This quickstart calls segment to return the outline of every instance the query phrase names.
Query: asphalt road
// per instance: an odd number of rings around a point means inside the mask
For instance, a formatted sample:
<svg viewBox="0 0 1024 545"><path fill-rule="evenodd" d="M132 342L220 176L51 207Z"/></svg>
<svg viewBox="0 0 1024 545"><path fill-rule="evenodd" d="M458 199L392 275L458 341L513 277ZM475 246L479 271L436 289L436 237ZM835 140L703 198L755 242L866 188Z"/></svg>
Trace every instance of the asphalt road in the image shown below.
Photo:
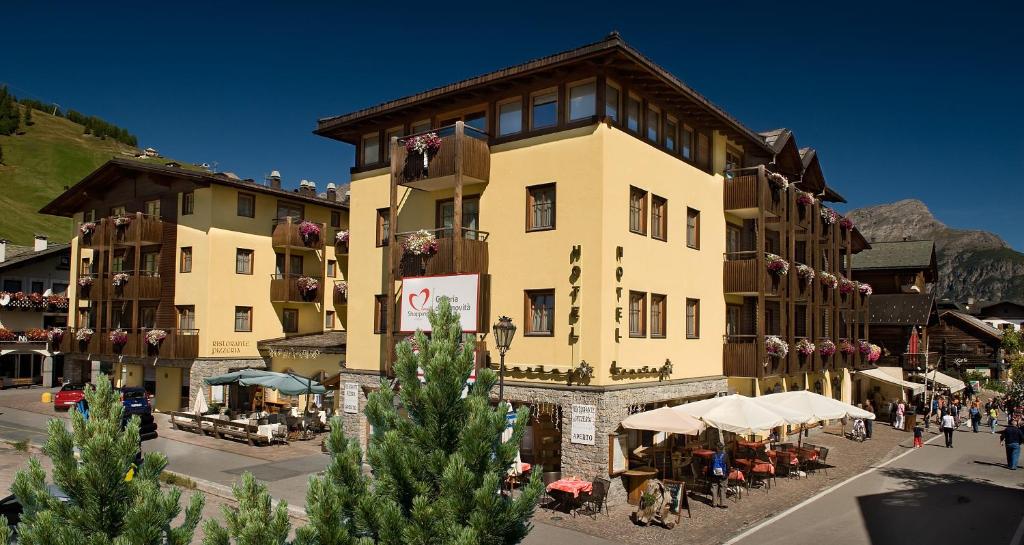
<svg viewBox="0 0 1024 545"><path fill-rule="evenodd" d="M1012 472L1005 467L1005 455L997 436L984 431L977 434L962 426L954 435L954 449L945 448L941 434L920 448L840 484L741 534L728 543L740 545L783 545L825 543L829 545L945 545L1021 545L1024 529L1024 468Z"/></svg>

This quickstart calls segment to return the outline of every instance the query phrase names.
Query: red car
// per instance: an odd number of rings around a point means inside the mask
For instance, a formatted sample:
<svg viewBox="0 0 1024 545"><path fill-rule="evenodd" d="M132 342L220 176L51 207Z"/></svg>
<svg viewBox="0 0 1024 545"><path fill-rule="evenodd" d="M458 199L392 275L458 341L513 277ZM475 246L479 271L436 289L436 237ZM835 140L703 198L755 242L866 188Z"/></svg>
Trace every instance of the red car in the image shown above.
<svg viewBox="0 0 1024 545"><path fill-rule="evenodd" d="M54 410L68 410L84 398L84 384L74 384L70 383L65 385L54 395Z"/></svg>

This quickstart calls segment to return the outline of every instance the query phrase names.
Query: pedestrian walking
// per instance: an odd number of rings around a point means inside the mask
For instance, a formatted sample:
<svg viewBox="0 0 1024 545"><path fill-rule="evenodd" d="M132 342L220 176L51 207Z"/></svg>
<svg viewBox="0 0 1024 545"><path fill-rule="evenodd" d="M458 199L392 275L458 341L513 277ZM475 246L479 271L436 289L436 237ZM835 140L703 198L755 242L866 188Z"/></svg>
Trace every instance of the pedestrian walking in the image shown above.
<svg viewBox="0 0 1024 545"><path fill-rule="evenodd" d="M920 424L915 424L913 429L914 437L914 448L921 448L923 445L923 434L924 430Z"/></svg>
<svg viewBox="0 0 1024 545"><path fill-rule="evenodd" d="M865 431L865 439L871 439L873 430L873 419L864 419ZM870 413L874 414L874 408L871 401L865 401L863 405L864 410Z"/></svg>
<svg viewBox="0 0 1024 545"><path fill-rule="evenodd" d="M1016 470L1020 454L1020 448L1022 440L1024 440L1024 433L1019 426L1019 420L1015 420L1014 422L1007 426L1001 433L1000 441L1005 447L1007 463L1007 468L1011 470Z"/></svg>
<svg viewBox="0 0 1024 545"><path fill-rule="evenodd" d="M969 410L970 420L971 420L972 428L973 433L978 433L980 428L982 418L980 409L976 401L975 401Z"/></svg>
<svg viewBox="0 0 1024 545"><path fill-rule="evenodd" d="M945 437L946 448L953 448L953 433L956 426L956 421L952 414L948 413L942 417L941 427Z"/></svg>
<svg viewBox="0 0 1024 545"><path fill-rule="evenodd" d="M896 421L894 425L894 429L904 430L905 422L905 416L906 406L902 400L897 403L896 410Z"/></svg>
<svg viewBox="0 0 1024 545"><path fill-rule="evenodd" d="M996 426L998 418L998 410L994 404L990 406L988 412L989 418L989 422L990 429L992 434L996 433Z"/></svg>
<svg viewBox="0 0 1024 545"><path fill-rule="evenodd" d="M712 506L714 506L715 498L718 497L718 507L723 508L727 508L724 502L726 493L726 486L728 479L729 471L729 467L726 453L724 451L724 444L720 442L717 445L716 452L712 455L708 469L708 473L707 477L711 488L711 492Z"/></svg>

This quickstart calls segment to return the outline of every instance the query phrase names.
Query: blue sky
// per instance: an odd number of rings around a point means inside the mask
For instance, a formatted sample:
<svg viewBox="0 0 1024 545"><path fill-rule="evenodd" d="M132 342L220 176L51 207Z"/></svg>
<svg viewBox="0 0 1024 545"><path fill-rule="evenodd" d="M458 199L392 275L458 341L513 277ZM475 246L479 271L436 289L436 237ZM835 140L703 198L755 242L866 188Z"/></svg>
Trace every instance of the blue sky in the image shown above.
<svg viewBox="0 0 1024 545"><path fill-rule="evenodd" d="M1021 2L930 3L864 2L827 6L822 2L678 2L659 4L524 2L512 4L363 2L370 9L334 2L180 2L168 3L35 2L5 11L0 79L20 95L47 100L119 123L139 136L141 144L186 161L217 163L219 169L258 179L277 168L292 185L303 179L345 182L354 157L352 147L312 135L317 120L600 39L612 30L755 130L792 127L800 145L818 148L827 178L855 207L913 197L925 201L940 220L952 226L993 230L1018 249L1024 249L1020 210L1024 201L1024 32L1017 26L1024 15Z"/></svg>

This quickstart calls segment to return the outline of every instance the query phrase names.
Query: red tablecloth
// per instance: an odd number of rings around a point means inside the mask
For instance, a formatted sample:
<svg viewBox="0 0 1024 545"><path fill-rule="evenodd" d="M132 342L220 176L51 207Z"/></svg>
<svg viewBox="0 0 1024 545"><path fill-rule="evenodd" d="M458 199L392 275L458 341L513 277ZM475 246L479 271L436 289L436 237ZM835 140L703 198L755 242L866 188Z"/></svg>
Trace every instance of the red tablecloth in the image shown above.
<svg viewBox="0 0 1024 545"><path fill-rule="evenodd" d="M772 450L768 452L768 456L773 462L777 460L779 455L783 453L785 460L785 456L788 456L791 464L795 465L799 463L797 454L793 451L776 451Z"/></svg>
<svg viewBox="0 0 1024 545"><path fill-rule="evenodd" d="M797 448L796 451L798 456L806 460L817 460L819 456L819 452L815 449Z"/></svg>
<svg viewBox="0 0 1024 545"><path fill-rule="evenodd" d="M581 492L592 492L592 483L587 481L568 479L561 479L552 483L547 486L547 491L551 491L556 490L567 493L571 493L574 497L578 497Z"/></svg>
<svg viewBox="0 0 1024 545"><path fill-rule="evenodd" d="M707 449L694 449L692 452L693 456L696 456L706 458L710 458L715 452L715 451Z"/></svg>
<svg viewBox="0 0 1024 545"><path fill-rule="evenodd" d="M737 442L738 446L755 449L756 450L762 449L766 443L763 441L748 441L738 440Z"/></svg>
<svg viewBox="0 0 1024 545"><path fill-rule="evenodd" d="M748 459L737 459L735 462L737 466L743 467L754 473L766 473L774 475L775 471L774 465L769 462L759 461Z"/></svg>
<svg viewBox="0 0 1024 545"><path fill-rule="evenodd" d="M734 481L745 482L745 478L743 472L737 469L733 469L730 473L728 479Z"/></svg>

